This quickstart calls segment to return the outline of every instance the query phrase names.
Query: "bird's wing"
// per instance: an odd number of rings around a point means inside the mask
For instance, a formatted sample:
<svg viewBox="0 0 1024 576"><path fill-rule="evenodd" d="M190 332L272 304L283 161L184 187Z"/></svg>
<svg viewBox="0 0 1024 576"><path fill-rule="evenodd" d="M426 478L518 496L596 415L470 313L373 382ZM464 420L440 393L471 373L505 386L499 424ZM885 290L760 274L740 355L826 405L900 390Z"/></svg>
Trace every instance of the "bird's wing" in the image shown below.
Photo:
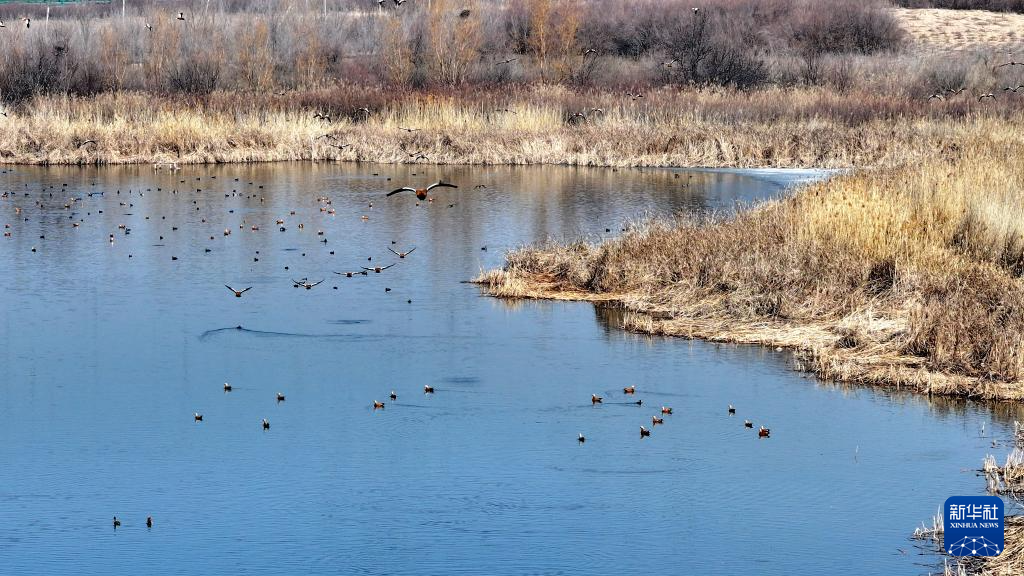
<svg viewBox="0 0 1024 576"><path fill-rule="evenodd" d="M414 247L405 253L408 255L415 251L416 247Z"/></svg>
<svg viewBox="0 0 1024 576"><path fill-rule="evenodd" d="M293 283L297 285L303 285L305 282L305 280L301 281L296 280L292 280Z"/></svg>
<svg viewBox="0 0 1024 576"><path fill-rule="evenodd" d="M387 196L389 196L402 192L406 191L415 192L415 188L407 187L403 187L392 191L387 194Z"/></svg>
<svg viewBox="0 0 1024 576"><path fill-rule="evenodd" d="M396 264L394 263L391 264L387 266L384 266L379 269L384 270L385 270L389 268L394 266Z"/></svg>
<svg viewBox="0 0 1024 576"><path fill-rule="evenodd" d="M438 187L442 187L459 188L456 185L442 181L439 181L427 187L428 191L434 188Z"/></svg>
<svg viewBox="0 0 1024 576"><path fill-rule="evenodd" d="M225 285L226 288L234 293L235 292L237 292L234 289L227 285Z"/></svg>
<svg viewBox="0 0 1024 576"><path fill-rule="evenodd" d="M362 267L364 271L372 271L376 270L374 268Z"/></svg>
<svg viewBox="0 0 1024 576"><path fill-rule="evenodd" d="M252 287L248 287L244 289L239 293L244 293L252 289Z"/></svg>
<svg viewBox="0 0 1024 576"><path fill-rule="evenodd" d="M388 250L394 254L400 256L400 253L395 251L395 250L389 247L388 246Z"/></svg>
<svg viewBox="0 0 1024 576"><path fill-rule="evenodd" d="M314 287L325 281L323 279L310 285L310 287Z"/></svg>

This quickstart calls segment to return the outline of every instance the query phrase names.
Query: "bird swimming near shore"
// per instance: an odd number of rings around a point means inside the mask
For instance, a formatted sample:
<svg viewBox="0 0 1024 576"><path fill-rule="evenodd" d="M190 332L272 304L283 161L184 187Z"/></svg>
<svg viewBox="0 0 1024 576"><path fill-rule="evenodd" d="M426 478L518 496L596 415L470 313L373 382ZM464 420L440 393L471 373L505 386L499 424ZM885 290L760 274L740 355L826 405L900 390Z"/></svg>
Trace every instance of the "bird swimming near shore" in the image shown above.
<svg viewBox="0 0 1024 576"><path fill-rule="evenodd" d="M371 268L369 267L362 267L366 271L372 271L376 273L381 273L382 271L394 266L396 264L394 263L386 266L376 266Z"/></svg>
<svg viewBox="0 0 1024 576"><path fill-rule="evenodd" d="M413 192L419 200L423 200L427 198L428 192L436 188L442 187L455 188L459 188L456 185L442 181L433 183L425 188L416 188L408 186L396 189L388 193L387 196L391 196L403 192Z"/></svg>
<svg viewBox="0 0 1024 576"><path fill-rule="evenodd" d="M248 287L242 290L237 290L227 285L224 286L229 290L234 293L235 297L240 298L241 298L242 294L252 289L252 287Z"/></svg>
<svg viewBox="0 0 1024 576"><path fill-rule="evenodd" d="M602 403L603 399L603 398L596 395L597 394L592 394L592 399L591 397L592 404L601 403Z"/></svg>
<svg viewBox="0 0 1024 576"><path fill-rule="evenodd" d="M408 255L412 253L416 248L414 247L411 249L405 252L400 252L388 247L388 250L395 254L396 255L400 258L403 259Z"/></svg>

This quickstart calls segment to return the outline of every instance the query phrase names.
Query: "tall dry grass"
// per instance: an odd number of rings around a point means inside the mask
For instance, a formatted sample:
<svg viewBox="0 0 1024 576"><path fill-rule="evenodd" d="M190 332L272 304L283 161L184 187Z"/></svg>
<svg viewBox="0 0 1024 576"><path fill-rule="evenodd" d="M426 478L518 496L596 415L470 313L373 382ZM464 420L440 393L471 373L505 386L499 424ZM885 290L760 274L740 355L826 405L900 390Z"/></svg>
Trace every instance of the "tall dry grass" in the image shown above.
<svg viewBox="0 0 1024 576"><path fill-rule="evenodd" d="M1024 165L1018 161L1024 142L1011 122L978 121L947 133L945 144L937 143L927 159L885 170L861 171L804 188L787 200L768 203L732 216L647 222L608 242L525 248L509 254L505 268L481 277L495 295L546 297L566 290L578 299L614 297L627 308L665 319L631 323L647 331L793 346L804 352L806 366L827 377L913 387L922 391L994 398L1024 398L1024 287L1020 279L1024 254L1024 202L1017 193L1024 182Z"/></svg>

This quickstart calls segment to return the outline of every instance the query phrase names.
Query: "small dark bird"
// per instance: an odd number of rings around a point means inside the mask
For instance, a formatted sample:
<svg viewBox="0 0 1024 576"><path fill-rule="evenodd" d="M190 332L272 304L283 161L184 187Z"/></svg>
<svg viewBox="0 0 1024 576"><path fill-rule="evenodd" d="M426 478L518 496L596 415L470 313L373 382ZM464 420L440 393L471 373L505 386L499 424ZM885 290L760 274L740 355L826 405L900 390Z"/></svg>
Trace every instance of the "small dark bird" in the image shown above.
<svg viewBox="0 0 1024 576"><path fill-rule="evenodd" d="M643 402L643 400L642 399L638 399L634 404L638 406L642 406Z"/></svg>
<svg viewBox="0 0 1024 576"><path fill-rule="evenodd" d="M425 188L401 187L403 188L396 189L388 193L387 196L391 196L406 191L413 192L417 198L417 199L422 200L426 199L429 191L435 188L441 187L458 188L458 186L443 181L439 181L433 184L432 184Z"/></svg>
<svg viewBox="0 0 1024 576"><path fill-rule="evenodd" d="M641 438L650 436L650 430L646 429L643 425L640 428L640 436Z"/></svg>
<svg viewBox="0 0 1024 576"><path fill-rule="evenodd" d="M262 418L262 429L265 430L269 430L270 427L269 422L265 417L263 420Z"/></svg>
<svg viewBox="0 0 1024 576"><path fill-rule="evenodd" d="M152 517L151 516L147 516L146 523L147 528L149 528L151 529L153 525Z"/></svg>
<svg viewBox="0 0 1024 576"><path fill-rule="evenodd" d="M660 418L656 416L652 416L652 427L661 424L665 423L664 422L663 418Z"/></svg>
<svg viewBox="0 0 1024 576"><path fill-rule="evenodd" d="M276 395L276 401L278 402L282 402L286 399L284 394L279 392Z"/></svg>
<svg viewBox="0 0 1024 576"><path fill-rule="evenodd" d="M736 409L732 406L734 405L729 404L728 409L728 414L733 415L737 414L736 413Z"/></svg>
<svg viewBox="0 0 1024 576"><path fill-rule="evenodd" d="M393 250L389 246L389 250L400 258L403 259L408 255L412 253L416 248L414 247L411 249L405 252L401 252Z"/></svg>
<svg viewBox="0 0 1024 576"><path fill-rule="evenodd" d="M236 290L231 287L227 285L225 285L225 287L234 293L235 297L239 298L247 291L252 289L252 287L248 287L242 290Z"/></svg>
<svg viewBox="0 0 1024 576"><path fill-rule="evenodd" d="M424 393L426 394L430 394L434 393L434 389L432 386L426 385L424 387Z"/></svg>
<svg viewBox="0 0 1024 576"><path fill-rule="evenodd" d="M30 28L31 20L30 18L24 17L23 16L22 20L25 25L26 29Z"/></svg>
<svg viewBox="0 0 1024 576"><path fill-rule="evenodd" d="M631 385L631 386L623 388L623 393L629 395L635 394L635 385Z"/></svg>
<svg viewBox="0 0 1024 576"><path fill-rule="evenodd" d="M579 433L578 436L578 441L580 444L584 443L586 439L582 433Z"/></svg>
<svg viewBox="0 0 1024 576"><path fill-rule="evenodd" d="M392 401L397 400L397 394L393 391L392 390L389 396Z"/></svg>
<svg viewBox="0 0 1024 576"><path fill-rule="evenodd" d="M597 394L592 394L592 399L591 397L592 404L601 403L602 403L603 398L596 395Z"/></svg>
<svg viewBox="0 0 1024 576"><path fill-rule="evenodd" d="M113 518L113 528L116 529L121 526L121 522L115 515Z"/></svg>
<svg viewBox="0 0 1024 576"><path fill-rule="evenodd" d="M468 18L471 14L471 10L467 9L463 9L459 14L458 16L463 19Z"/></svg>
<svg viewBox="0 0 1024 576"><path fill-rule="evenodd" d="M495 65L499 65L508 64L517 60L519 59L517 58L510 58L505 60L497 62Z"/></svg>
<svg viewBox="0 0 1024 576"><path fill-rule="evenodd" d="M744 427L749 428L753 428L752 422L748 420L745 420L744 423Z"/></svg>
<svg viewBox="0 0 1024 576"><path fill-rule="evenodd" d="M203 421L203 415L198 413L194 413L194 420L195 422L199 422Z"/></svg>
<svg viewBox="0 0 1024 576"><path fill-rule="evenodd" d="M183 12L179 12L176 18L176 19L180 21L184 21L185 19L184 13Z"/></svg>
<svg viewBox="0 0 1024 576"><path fill-rule="evenodd" d="M225 382L223 386L224 393L225 392L229 392L233 390L233 388L231 384Z"/></svg>

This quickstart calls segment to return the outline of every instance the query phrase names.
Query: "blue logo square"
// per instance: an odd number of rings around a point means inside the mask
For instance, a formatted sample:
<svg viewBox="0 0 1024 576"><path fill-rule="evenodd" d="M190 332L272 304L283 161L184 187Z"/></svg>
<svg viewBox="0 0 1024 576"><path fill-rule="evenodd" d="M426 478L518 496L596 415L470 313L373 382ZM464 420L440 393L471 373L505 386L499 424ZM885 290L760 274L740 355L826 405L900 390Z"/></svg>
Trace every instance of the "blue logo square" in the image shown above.
<svg viewBox="0 0 1024 576"><path fill-rule="evenodd" d="M943 508L944 528L943 542L946 553L955 556L998 556L1004 549L1004 504L1001 498L994 496L955 496L947 499Z"/></svg>

